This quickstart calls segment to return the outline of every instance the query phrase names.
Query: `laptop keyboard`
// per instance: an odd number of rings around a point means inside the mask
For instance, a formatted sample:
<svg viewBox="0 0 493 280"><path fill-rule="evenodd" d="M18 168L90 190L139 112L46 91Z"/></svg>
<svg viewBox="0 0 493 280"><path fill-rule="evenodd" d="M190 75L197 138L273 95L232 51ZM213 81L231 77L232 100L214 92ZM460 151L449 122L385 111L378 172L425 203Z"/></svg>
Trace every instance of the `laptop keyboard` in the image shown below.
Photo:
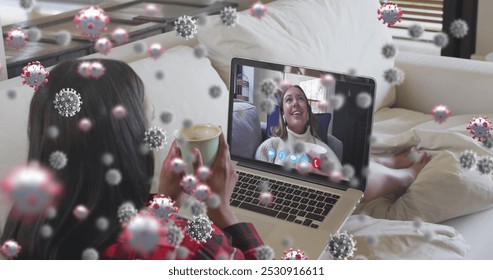
<svg viewBox="0 0 493 280"><path fill-rule="evenodd" d="M340 197L334 194L291 184L284 182L265 178L242 172L238 172L239 178L234 189L230 202L231 206L237 207L273 217L290 222L314 228L318 228ZM267 183L268 189L274 198L271 203L267 205L263 205L259 203L259 197L261 193L261 185Z"/></svg>

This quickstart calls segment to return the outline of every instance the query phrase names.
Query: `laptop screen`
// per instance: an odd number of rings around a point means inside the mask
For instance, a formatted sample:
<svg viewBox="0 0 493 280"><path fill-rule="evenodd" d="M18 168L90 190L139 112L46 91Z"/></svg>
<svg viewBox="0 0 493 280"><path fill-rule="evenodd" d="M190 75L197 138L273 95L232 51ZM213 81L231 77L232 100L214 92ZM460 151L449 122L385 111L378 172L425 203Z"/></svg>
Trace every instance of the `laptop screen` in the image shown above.
<svg viewBox="0 0 493 280"><path fill-rule="evenodd" d="M239 58L233 58L231 68L228 137L232 159L244 166L333 187L344 189L351 187L365 191L372 122L375 82L371 78L325 71L303 67Z"/></svg>

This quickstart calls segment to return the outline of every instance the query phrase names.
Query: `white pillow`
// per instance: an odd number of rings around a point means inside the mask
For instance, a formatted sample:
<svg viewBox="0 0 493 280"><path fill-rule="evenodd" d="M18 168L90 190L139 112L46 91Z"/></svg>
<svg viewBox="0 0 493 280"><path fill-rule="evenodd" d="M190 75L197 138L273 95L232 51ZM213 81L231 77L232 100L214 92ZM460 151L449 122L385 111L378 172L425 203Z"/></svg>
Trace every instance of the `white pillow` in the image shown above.
<svg viewBox="0 0 493 280"><path fill-rule="evenodd" d="M380 6L379 1L375 0L353 0L349 1L333 0L280 0L268 4L268 13L260 20L250 15L248 10L239 13L239 24L235 27L225 27L217 16L212 17L208 26L199 28L198 40L209 48L209 56L225 83L229 83L230 64L232 57L237 56L283 63L306 66L327 70L347 73L350 69L355 69L357 74L368 76L375 78L377 85L375 111L383 107L392 106L395 101L395 88L384 80L383 75L384 71L394 66L394 60L384 58L380 52L384 44L392 43L392 38L388 28L377 19L377 10Z"/></svg>
<svg viewBox="0 0 493 280"><path fill-rule="evenodd" d="M146 96L154 107L155 117L151 125L162 127L166 132L168 143L163 150L155 152L155 177L151 192L157 192L159 175L163 161L167 154L170 146L174 139L173 134L174 130L182 127L184 120L190 120L194 123L209 123L221 125L225 136L227 135L229 91L207 58L198 59L194 55L194 51L191 47L179 46L165 51L162 57L158 60L147 58L136 61L129 64L143 80L145 85ZM164 112L171 112L173 117L171 123L165 125L161 120L160 115ZM212 98L209 94L210 86L219 86L222 94L217 98ZM156 79L156 71L161 71L165 74L162 80Z"/></svg>
<svg viewBox="0 0 493 280"><path fill-rule="evenodd" d="M417 259L421 260L442 259L462 259L467 258L470 249L469 245L461 234L456 231L453 227L428 223L416 224L420 227L416 227L413 222L405 221L392 221L380 219L376 219L363 215L352 215L347 221L340 231L346 231L351 234L356 242L356 251L353 258L379 259L387 260L396 259ZM320 259L328 259L329 257L325 251L320 257Z"/></svg>

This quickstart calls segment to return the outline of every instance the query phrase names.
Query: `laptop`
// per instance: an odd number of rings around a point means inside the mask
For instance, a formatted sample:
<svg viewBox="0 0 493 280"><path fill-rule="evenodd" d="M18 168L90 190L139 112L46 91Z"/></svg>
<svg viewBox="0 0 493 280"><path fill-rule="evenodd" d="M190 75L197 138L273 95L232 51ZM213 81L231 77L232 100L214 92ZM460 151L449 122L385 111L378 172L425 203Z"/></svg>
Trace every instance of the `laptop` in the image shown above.
<svg viewBox="0 0 493 280"><path fill-rule="evenodd" d="M356 208L363 197L367 180L373 110L373 101L376 87L374 79L299 66L234 57L231 64L228 133L227 137L232 160L239 177L230 202L240 221L253 223L265 243L274 249L276 259L282 258L284 251L299 248L310 259L317 259L323 251L331 234L338 232L348 217ZM322 133L311 143L289 146L275 145L277 150L271 147L258 148L266 141L280 144L279 139L269 140L277 135L274 128L279 125L279 107L282 103L282 90L291 85L299 85L305 92L314 117L320 122L316 133ZM332 151L332 158L324 156L328 146ZM335 159L339 161L339 165L334 164ZM326 146L317 141L325 141ZM277 88L272 92L273 87L273 83Z"/></svg>

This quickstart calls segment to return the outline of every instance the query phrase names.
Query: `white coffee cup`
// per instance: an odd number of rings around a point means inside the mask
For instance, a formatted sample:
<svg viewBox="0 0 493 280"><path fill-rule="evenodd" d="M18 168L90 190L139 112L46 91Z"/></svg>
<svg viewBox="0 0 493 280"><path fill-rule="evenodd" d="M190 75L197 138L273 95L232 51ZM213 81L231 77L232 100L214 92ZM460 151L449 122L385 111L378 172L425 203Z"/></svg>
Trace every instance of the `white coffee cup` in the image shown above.
<svg viewBox="0 0 493 280"><path fill-rule="evenodd" d="M214 161L218 152L219 142L219 137L221 133L221 129L219 126L211 124L196 124L189 128L178 129L174 131L174 136L177 141L177 145L181 152L181 155L186 164L186 168L185 170L187 174L191 174L195 171L193 169L192 154L193 156L192 148L195 147L200 151L204 165L210 167Z"/></svg>

